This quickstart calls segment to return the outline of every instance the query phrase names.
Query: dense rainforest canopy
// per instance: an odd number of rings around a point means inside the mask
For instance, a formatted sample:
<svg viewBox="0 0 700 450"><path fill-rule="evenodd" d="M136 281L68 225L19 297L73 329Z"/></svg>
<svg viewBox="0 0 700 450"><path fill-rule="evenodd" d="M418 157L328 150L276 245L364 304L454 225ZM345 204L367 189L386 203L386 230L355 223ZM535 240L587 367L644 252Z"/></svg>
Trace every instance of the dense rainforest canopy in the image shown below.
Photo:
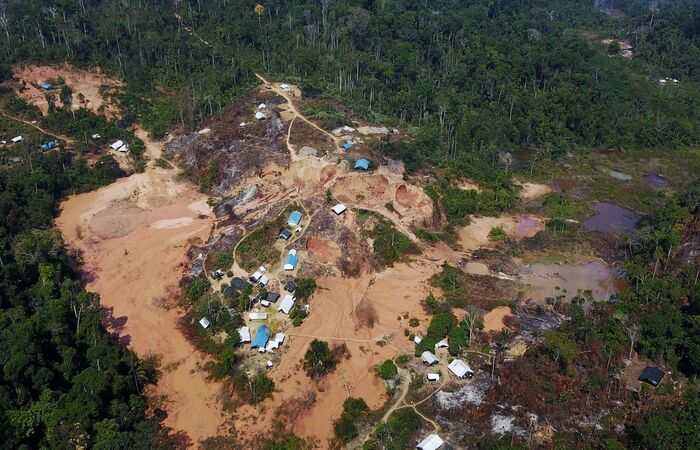
<svg viewBox="0 0 700 450"><path fill-rule="evenodd" d="M700 51L697 44L698 4L690 0L669 1L617 0L478 1L442 0L427 2L391 0L260 1L223 0L210 2L116 1L65 0L60 2L34 1L0 3L3 65L0 71L7 78L10 62L68 60L84 66L98 65L128 80L131 94L124 102L139 120L160 134L172 123L192 125L208 114L220 110L254 82L253 71L284 75L300 82L307 95L339 99L367 118L388 123L401 121L416 128L413 148L394 150L439 164L456 159L462 169L489 166L499 150L532 150L552 158L574 149L625 146L667 148L699 142L700 107L696 84L700 76ZM617 46L601 44L605 38L632 44L634 58L622 57ZM679 79L679 85L663 86L657 81L665 76ZM145 94L154 102L138 101Z"/></svg>

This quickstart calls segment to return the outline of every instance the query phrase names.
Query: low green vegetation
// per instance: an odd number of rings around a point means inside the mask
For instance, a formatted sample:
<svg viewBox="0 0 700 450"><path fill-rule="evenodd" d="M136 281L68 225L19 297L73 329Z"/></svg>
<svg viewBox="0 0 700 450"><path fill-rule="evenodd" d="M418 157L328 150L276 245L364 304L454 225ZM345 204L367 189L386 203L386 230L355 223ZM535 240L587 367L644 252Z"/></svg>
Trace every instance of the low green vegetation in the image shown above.
<svg viewBox="0 0 700 450"><path fill-rule="evenodd" d="M376 258L385 266L393 266L394 263L400 261L406 254L417 252L417 247L407 236L396 230L390 222L384 219L380 219L371 230L370 235L373 240L373 251Z"/></svg>
<svg viewBox="0 0 700 450"><path fill-rule="evenodd" d="M335 128L345 125L352 126L352 121L346 118L344 114L331 104L322 102L303 102L301 109L302 114L311 119L320 123L321 127L327 130L332 130Z"/></svg>
<svg viewBox="0 0 700 450"><path fill-rule="evenodd" d="M431 278L432 285L441 289L447 303L453 307L462 307L466 306L467 296L469 289L469 281L465 273L459 268L448 264L444 264L441 272Z"/></svg>
<svg viewBox="0 0 700 450"><path fill-rule="evenodd" d="M211 271L221 270L226 271L230 269L232 265L233 261L233 257L232 252L222 252L218 253L211 254L207 256L207 269Z"/></svg>
<svg viewBox="0 0 700 450"><path fill-rule="evenodd" d="M311 342L305 354L303 361L303 366L306 373L310 378L318 381L326 375L335 370L337 362L337 356L331 351L327 342L314 339Z"/></svg>
<svg viewBox="0 0 700 450"><path fill-rule="evenodd" d="M502 241L506 240L507 236L506 232L502 226L498 226L491 228L491 229L488 236L489 240L499 242L497 241Z"/></svg>
<svg viewBox="0 0 700 450"><path fill-rule="evenodd" d="M281 256L281 252L275 248L275 243L279 237L280 232L285 228L288 218L292 211L296 210L303 211L297 204L293 204L285 208L277 218L270 222L267 222L252 232L239 243L236 252L239 265L245 270L251 272L263 265L278 262Z"/></svg>
<svg viewBox="0 0 700 450"><path fill-rule="evenodd" d="M589 208L582 204L577 202L570 197L556 192L551 192L546 194L542 198L542 205L545 216L551 220L564 219L581 219L589 213Z"/></svg>

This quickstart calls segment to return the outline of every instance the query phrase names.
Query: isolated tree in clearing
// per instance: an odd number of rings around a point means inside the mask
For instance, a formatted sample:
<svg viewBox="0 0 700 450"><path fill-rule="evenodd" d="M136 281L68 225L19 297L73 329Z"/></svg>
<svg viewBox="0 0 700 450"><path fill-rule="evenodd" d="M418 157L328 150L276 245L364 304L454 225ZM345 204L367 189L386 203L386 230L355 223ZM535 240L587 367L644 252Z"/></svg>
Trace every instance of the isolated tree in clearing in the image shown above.
<svg viewBox="0 0 700 450"><path fill-rule="evenodd" d="M335 355L331 351L327 342L314 339L311 343L305 355L303 365L305 371L310 378L317 380L331 372L335 369L337 362Z"/></svg>

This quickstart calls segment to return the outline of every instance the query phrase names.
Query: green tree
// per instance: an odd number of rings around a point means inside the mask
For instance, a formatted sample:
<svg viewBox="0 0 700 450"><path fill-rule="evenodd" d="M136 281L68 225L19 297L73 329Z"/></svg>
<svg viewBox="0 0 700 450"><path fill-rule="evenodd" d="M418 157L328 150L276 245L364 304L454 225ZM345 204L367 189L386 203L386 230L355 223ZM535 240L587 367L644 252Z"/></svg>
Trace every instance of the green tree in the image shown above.
<svg viewBox="0 0 700 450"><path fill-rule="evenodd" d="M305 371L310 378L318 380L334 370L337 363L337 359L330 349L327 342L314 339L311 342L304 356L303 365Z"/></svg>

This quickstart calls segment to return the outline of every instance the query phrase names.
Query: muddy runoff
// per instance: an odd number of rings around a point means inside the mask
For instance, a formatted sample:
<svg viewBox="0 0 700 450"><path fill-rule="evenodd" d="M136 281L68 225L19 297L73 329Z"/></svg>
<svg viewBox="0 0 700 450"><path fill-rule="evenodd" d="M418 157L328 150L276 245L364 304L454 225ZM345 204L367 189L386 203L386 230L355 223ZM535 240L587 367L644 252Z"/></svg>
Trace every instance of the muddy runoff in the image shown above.
<svg viewBox="0 0 700 450"><path fill-rule="evenodd" d="M179 318L185 313L175 305L175 292L188 264L187 251L190 243L206 239L211 232L213 216L204 196L191 184L177 180L178 171L154 167L154 162L160 154L161 143L151 142L143 131L136 134L144 141L150 161L144 173L133 174L99 190L69 197L61 205L61 211L56 223L69 249L79 254L83 262L81 269L89 291L98 293L105 312L105 326L142 358L155 355L160 359L161 375L157 385L147 392L152 405L166 411L165 425L188 436L191 445L223 431L224 416L218 396L220 384L206 380L206 374L202 367L207 357L195 349L177 329Z"/></svg>

